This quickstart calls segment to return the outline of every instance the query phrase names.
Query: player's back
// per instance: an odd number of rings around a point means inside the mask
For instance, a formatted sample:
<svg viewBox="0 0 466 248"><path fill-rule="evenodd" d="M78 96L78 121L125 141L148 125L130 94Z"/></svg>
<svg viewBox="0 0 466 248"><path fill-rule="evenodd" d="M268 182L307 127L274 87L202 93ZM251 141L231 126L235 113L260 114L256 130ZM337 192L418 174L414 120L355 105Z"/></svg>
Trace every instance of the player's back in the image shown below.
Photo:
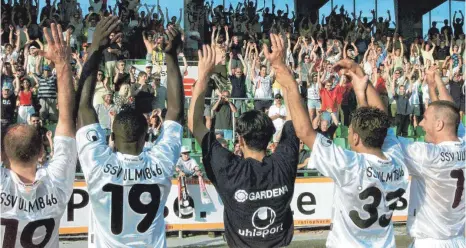
<svg viewBox="0 0 466 248"><path fill-rule="evenodd" d="M442 240L451 239L460 236L464 237L465 229L465 193L464 189L465 183L464 177L466 161L466 144L464 140L447 142L443 142L439 144L431 144L420 142L411 142L403 138L399 138L399 147L404 153L408 167L409 172L412 177L411 184L408 218L408 231L411 236L417 238L430 238Z"/></svg>
<svg viewBox="0 0 466 248"><path fill-rule="evenodd" d="M1 239L0 246L5 247L59 247L59 227L61 218L72 194L75 170L77 158L76 153L76 142L74 138L58 136L54 140L54 155L51 161L44 167L37 169L34 183L26 185L20 180L18 175L9 169L4 168L0 168L0 172L1 182L0 187L1 231Z"/></svg>
<svg viewBox="0 0 466 248"><path fill-rule="evenodd" d="M89 236L89 245L96 247L166 247L165 233L164 210L166 200L171 188L171 178L173 174L174 164L178 159L180 152L182 129L180 125L174 122L166 121L161 135L155 146L149 150L143 152L138 156L127 155L113 152L105 143L105 133L97 123L81 128L78 132L78 146L79 156L88 187L92 210L92 223L93 231Z"/></svg>
<svg viewBox="0 0 466 248"><path fill-rule="evenodd" d="M393 227L391 220L393 212L396 208L398 201L405 192L408 184L408 177L405 165L398 157L386 155L386 161L373 155L357 153L338 147L322 135L318 135L315 141L309 164L309 168L316 168L324 175L332 178L335 182L332 225L327 241L327 247L395 247Z"/></svg>

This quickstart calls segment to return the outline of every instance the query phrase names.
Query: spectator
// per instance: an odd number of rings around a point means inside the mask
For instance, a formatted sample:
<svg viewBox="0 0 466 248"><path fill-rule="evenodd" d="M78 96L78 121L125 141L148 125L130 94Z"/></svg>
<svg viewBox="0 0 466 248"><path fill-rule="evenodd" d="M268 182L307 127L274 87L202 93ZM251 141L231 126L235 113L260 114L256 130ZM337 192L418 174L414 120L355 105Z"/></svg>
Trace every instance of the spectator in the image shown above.
<svg viewBox="0 0 466 248"><path fill-rule="evenodd" d="M278 143L280 138L282 128L286 119L287 115L287 110L285 106L282 103L283 98L280 94L276 94L274 98L274 104L269 108L268 115L271 119L275 128L275 132L273 136L273 141L274 143Z"/></svg>
<svg viewBox="0 0 466 248"><path fill-rule="evenodd" d="M316 110L320 110L321 109L320 88L320 80L321 76L320 72L320 68L319 67L318 72L319 73L313 72L311 73L309 82L307 90L307 104L309 115L311 120L313 120L316 115Z"/></svg>
<svg viewBox="0 0 466 248"><path fill-rule="evenodd" d="M216 132L223 132L225 139L229 140L233 140L233 118L232 113L238 112L235 106L229 99L230 95L228 91L223 91L221 96L218 100L213 107L213 111L215 111L215 128Z"/></svg>
<svg viewBox="0 0 466 248"><path fill-rule="evenodd" d="M232 88L231 93L231 97L234 98L247 98L246 76L243 73L243 71L240 66L232 69L232 64L230 61L229 66L229 73L230 77L229 78ZM243 107L244 100L235 100L234 104L238 112L237 111L238 116L243 112L242 109L242 105ZM243 68L246 68L246 66L241 54L238 54L238 59L242 62L243 66Z"/></svg>
<svg viewBox="0 0 466 248"><path fill-rule="evenodd" d="M436 28L437 23L435 20L433 23L432 21L432 26L428 31L429 38L430 37L432 37L440 33L437 27Z"/></svg>
<svg viewBox="0 0 466 248"><path fill-rule="evenodd" d="M152 103L152 108L155 109L159 109L163 111L167 110L166 109L167 93L167 89L165 86L161 85L161 81L160 74L155 74L153 78L153 86L155 93L155 97Z"/></svg>
<svg viewBox="0 0 466 248"><path fill-rule="evenodd" d="M97 73L97 80L96 87L94 91L93 105L95 109L98 104L102 104L104 103L104 99L103 96L110 90L108 82L108 78L104 77L104 72L101 70L100 69Z"/></svg>
<svg viewBox="0 0 466 248"><path fill-rule="evenodd" d="M273 72L269 75L267 75L267 67L261 64L259 72L255 72L253 66L253 72L251 80L253 81L254 87L254 98L259 100L254 100L254 109L259 111L266 112L271 105L271 102L268 100L263 100L263 98L272 98L272 90L271 86L273 79Z"/></svg>
<svg viewBox="0 0 466 248"><path fill-rule="evenodd" d="M336 124L331 124L331 123L328 119L322 118L322 112L320 109L318 112L317 110L317 115L312 122L313 129L324 136L329 139L333 139L334 134L337 128Z"/></svg>
<svg viewBox="0 0 466 248"><path fill-rule="evenodd" d="M7 84L10 88L10 95L19 91L19 88L14 84L14 80L19 82L19 77L22 75L21 70L17 71L16 75L13 75L13 71L11 63L8 62L2 63L2 65L1 86L6 86Z"/></svg>
<svg viewBox="0 0 466 248"><path fill-rule="evenodd" d="M102 128L106 133L108 138L111 133L111 128L112 124L111 119L116 113L115 105L114 105L112 100L113 96L113 92L109 91L107 91L102 96L104 101L103 104L99 104L95 107L95 111L96 111L98 117L99 123Z"/></svg>
<svg viewBox="0 0 466 248"><path fill-rule="evenodd" d="M321 117L326 120L331 124L333 123L336 125L340 124L337 118L338 102L338 98L343 95L344 91L346 90L344 85L343 85L345 81L342 79L336 87L332 89L333 83L332 84L333 76L328 80L323 81L322 86L320 90L320 96L322 100L322 104L321 109L322 115Z"/></svg>
<svg viewBox="0 0 466 248"><path fill-rule="evenodd" d="M400 85L398 88L398 92L396 92L395 88L395 84L392 84L392 88L391 90L394 98L396 102L396 111L395 124L397 128L396 135L406 137L407 135L408 126L410 122L409 119L410 115L408 107L409 101L409 99L411 95L411 93L406 93L405 90L405 85Z"/></svg>
<svg viewBox="0 0 466 248"><path fill-rule="evenodd" d="M454 34L456 38L458 38L462 35L464 35L463 27L464 23L464 16L461 10L458 11L461 15L461 18L456 18L457 11L455 11L454 14L453 19L454 21L453 25L454 29Z"/></svg>
<svg viewBox="0 0 466 248"><path fill-rule="evenodd" d="M33 126L39 133L42 139L43 144L44 148L44 157L41 159L45 160L45 157L53 153L53 142L51 138L52 136L52 132L45 127L44 128L43 123L40 117L37 113L35 113L29 116L29 124Z"/></svg>
<svg viewBox="0 0 466 248"><path fill-rule="evenodd" d="M44 120L48 120L55 123L58 119L57 100L57 80L56 76L51 74L51 68L48 66L44 66L43 73L41 77L33 74L33 77L38 87L38 95L40 106L40 117Z"/></svg>
<svg viewBox="0 0 466 248"><path fill-rule="evenodd" d="M234 154L239 157L241 158L245 157L244 156L241 150L241 147L238 140L235 140L234 144L234 148L233 153Z"/></svg>
<svg viewBox="0 0 466 248"><path fill-rule="evenodd" d="M11 89L10 86L6 85L2 87L2 95L1 116L1 126L2 130L6 130L6 129L9 125L14 124L14 118L16 106L16 97L14 94L10 94Z"/></svg>
<svg viewBox="0 0 466 248"><path fill-rule="evenodd" d="M22 81L22 91L21 89L18 95L17 104L15 105L19 106L18 112L17 123L25 124L28 123L29 116L35 113L35 111L33 105L33 97L31 89L31 83L29 79L25 77Z"/></svg>
<svg viewBox="0 0 466 248"><path fill-rule="evenodd" d="M132 85L132 90L131 88L132 95L135 99L135 105L136 109L144 113L150 114L152 111L152 100L153 102L155 92L151 85L147 83L147 74L144 72L140 72L138 76L138 82Z"/></svg>
<svg viewBox="0 0 466 248"><path fill-rule="evenodd" d="M125 69L126 64L124 60L119 60L116 65L117 65L115 72L115 74L113 80L113 87L115 91L116 92L120 91L120 89L121 85L126 83L127 84L136 82L135 81L134 69L129 72L131 73L127 73ZM110 84L107 80L107 84L110 85Z"/></svg>
<svg viewBox="0 0 466 248"><path fill-rule="evenodd" d="M131 86L128 84L122 84L118 93L114 94L114 100L115 106L117 113L118 113L125 109L126 108L135 109L135 103L133 95L132 97Z"/></svg>
<svg viewBox="0 0 466 248"><path fill-rule="evenodd" d="M455 105L460 111L461 118L464 114L465 108L465 86L464 81L462 78L462 73L458 72L451 75L449 79L449 83L450 93L453 99L453 101Z"/></svg>
<svg viewBox="0 0 466 248"><path fill-rule="evenodd" d="M299 169L301 169L307 166L309 162L309 157L310 159L311 152L305 149L304 148L304 142L302 141L300 141L299 151L298 168Z"/></svg>
<svg viewBox="0 0 466 248"><path fill-rule="evenodd" d="M181 154L179 159L176 165L176 171L178 172L178 176L192 176L196 175L198 176L202 175L200 173L199 166L196 161L190 157L190 153L191 151L186 146L182 146L181 150Z"/></svg>

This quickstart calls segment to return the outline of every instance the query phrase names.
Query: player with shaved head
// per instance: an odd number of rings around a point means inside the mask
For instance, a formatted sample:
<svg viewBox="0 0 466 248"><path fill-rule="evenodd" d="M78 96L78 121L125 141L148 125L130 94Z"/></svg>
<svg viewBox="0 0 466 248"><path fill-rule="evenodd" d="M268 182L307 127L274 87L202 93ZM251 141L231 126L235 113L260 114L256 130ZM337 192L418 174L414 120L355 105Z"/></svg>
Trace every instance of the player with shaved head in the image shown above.
<svg viewBox="0 0 466 248"><path fill-rule="evenodd" d="M460 122L459 112L440 77L436 67L432 67L427 72L427 80L429 88L429 95L433 102L426 110L420 125L426 132L425 139L427 143L421 142L412 142L404 138L399 137L394 143L392 139L385 142L384 149L389 150L393 148L401 150L411 176L411 185L407 227L409 235L415 239L410 247L466 247L465 236L465 205L464 176L466 161L466 147L464 133L464 127ZM437 97L436 89L439 93Z"/></svg>
<svg viewBox="0 0 466 248"><path fill-rule="evenodd" d="M57 75L59 117L54 140L54 156L47 166L38 169L38 161L42 156L44 152L43 140L41 135L35 127L23 124L13 125L6 132L3 141L6 155L9 160L10 165L9 169L1 168L0 201L2 233L1 242L4 247L59 247L59 229L60 221L72 193L77 156L77 152L75 136L75 122L73 117L75 93L72 78L72 72L70 63L71 57L71 50L64 38L61 25L51 24L52 37L44 27L44 34L48 44L47 51L40 51L40 54L55 64Z"/></svg>

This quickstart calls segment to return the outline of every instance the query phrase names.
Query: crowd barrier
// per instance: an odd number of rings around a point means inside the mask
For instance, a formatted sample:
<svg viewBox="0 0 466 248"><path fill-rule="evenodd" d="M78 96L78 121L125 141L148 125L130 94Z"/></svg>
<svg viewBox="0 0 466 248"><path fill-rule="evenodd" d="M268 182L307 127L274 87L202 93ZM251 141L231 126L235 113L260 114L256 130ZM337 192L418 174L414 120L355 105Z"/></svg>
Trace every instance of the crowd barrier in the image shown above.
<svg viewBox="0 0 466 248"><path fill-rule="evenodd" d="M187 183L188 192L192 198L194 205L194 214L187 216L182 216L178 210L178 188L176 180L172 180L172 186L165 207L164 213L167 231L199 231L220 230L224 230L223 217L223 204L213 185L207 179L205 182L207 190L212 200L211 204L203 204L201 201L199 185L197 179L189 179ZM293 212L295 228L324 227L330 226L333 202L333 196L334 184L331 179L323 177L318 177L314 178L297 178L293 198L291 202L291 208ZM88 234L90 205L89 196L85 182L77 181L74 185L73 193L61 221L60 234ZM395 222L405 222L407 219L407 210L409 195L409 186L407 191L400 200L394 213L392 219ZM255 195L247 192L246 196L252 199Z"/></svg>

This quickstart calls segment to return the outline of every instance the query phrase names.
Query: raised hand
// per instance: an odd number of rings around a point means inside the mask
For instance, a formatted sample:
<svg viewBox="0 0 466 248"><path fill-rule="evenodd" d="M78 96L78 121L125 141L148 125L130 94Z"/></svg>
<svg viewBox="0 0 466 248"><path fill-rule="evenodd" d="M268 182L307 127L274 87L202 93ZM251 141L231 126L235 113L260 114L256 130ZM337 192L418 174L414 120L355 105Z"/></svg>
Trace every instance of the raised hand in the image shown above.
<svg viewBox="0 0 466 248"><path fill-rule="evenodd" d="M352 60L346 59L342 59L344 60L340 60L337 64L334 65L334 70L341 73L351 77L353 74L359 77L360 78L364 77L365 75L362 69L357 63ZM352 74L348 75L349 70L350 72L351 70Z"/></svg>
<svg viewBox="0 0 466 248"><path fill-rule="evenodd" d="M113 39L111 40L110 41L109 36L111 33L116 31L121 22L118 18L118 16L110 16L102 19L97 25L93 35L93 41L91 47L92 48L96 50L103 50L110 46L110 44L116 41L122 34L120 33L115 35Z"/></svg>
<svg viewBox="0 0 466 248"><path fill-rule="evenodd" d="M428 84L429 87L433 87L434 88L436 87L436 83L438 82L442 83L442 81L438 72L438 67L436 66L431 66L430 68L425 71L426 75L426 80Z"/></svg>
<svg viewBox="0 0 466 248"><path fill-rule="evenodd" d="M178 52L181 47L182 43L181 34L179 30L175 27L171 26L164 33L168 36L168 40L165 42L165 46L164 51L166 54L174 55L178 54Z"/></svg>
<svg viewBox="0 0 466 248"><path fill-rule="evenodd" d="M52 132L51 131L47 131L46 133L46 137L49 139L53 138L52 137Z"/></svg>
<svg viewBox="0 0 466 248"><path fill-rule="evenodd" d="M273 52L269 52L268 46L264 43L263 48L264 54L267 60L275 67L279 65L284 65L285 49L284 41L283 40L281 36L274 34L270 34L270 38L272 46L271 48Z"/></svg>
<svg viewBox="0 0 466 248"><path fill-rule="evenodd" d="M210 45L203 45L202 50L203 51L199 50L198 53L199 60L198 65L198 73L199 79L203 78L202 79L210 77L214 69L215 65L216 52L215 51ZM206 85L200 85L200 87L206 87L207 85L207 81L209 80L199 80L196 84L200 83Z"/></svg>
<svg viewBox="0 0 466 248"><path fill-rule="evenodd" d="M56 67L65 65L70 63L71 57L71 49L65 40L63 36L63 32L61 26L53 23L51 25L51 36L48 31L47 28L43 28L44 35L47 42L48 46L46 51L42 50L39 51L39 55L44 57L54 63Z"/></svg>

